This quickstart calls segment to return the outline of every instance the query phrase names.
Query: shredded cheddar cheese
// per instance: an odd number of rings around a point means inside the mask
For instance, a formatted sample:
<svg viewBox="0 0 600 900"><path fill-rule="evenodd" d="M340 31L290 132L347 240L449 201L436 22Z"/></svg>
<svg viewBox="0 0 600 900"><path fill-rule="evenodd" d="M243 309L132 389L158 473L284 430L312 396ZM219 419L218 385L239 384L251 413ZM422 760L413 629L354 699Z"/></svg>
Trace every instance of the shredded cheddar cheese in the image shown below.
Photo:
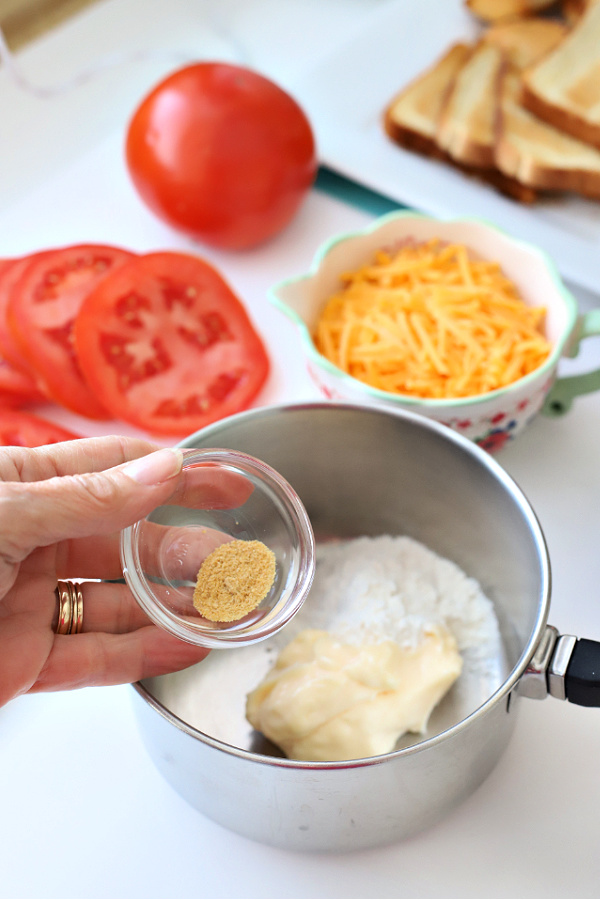
<svg viewBox="0 0 600 900"><path fill-rule="evenodd" d="M545 308L526 306L514 284L504 275L498 263L471 258L465 245L447 245L436 239L425 243L406 242L393 252L380 250L371 264L342 276L342 289L328 300L318 319L314 337L317 350L338 367L364 383L382 390L425 398L457 398L482 394L508 385L542 365L552 349L543 332Z"/></svg>

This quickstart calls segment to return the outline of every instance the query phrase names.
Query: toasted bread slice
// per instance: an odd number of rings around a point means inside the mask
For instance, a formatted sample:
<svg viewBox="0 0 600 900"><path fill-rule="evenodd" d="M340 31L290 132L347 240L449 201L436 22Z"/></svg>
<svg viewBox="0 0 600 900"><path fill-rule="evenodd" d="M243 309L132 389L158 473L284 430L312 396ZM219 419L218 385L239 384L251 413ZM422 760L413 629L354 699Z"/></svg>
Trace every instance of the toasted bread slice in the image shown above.
<svg viewBox="0 0 600 900"><path fill-rule="evenodd" d="M439 117L449 90L462 66L473 50L471 46L460 43L454 45L431 67L395 96L385 111L384 124L387 134L397 143L408 150L446 161L467 174L473 175L491 184L502 192L522 202L532 203L536 196L534 190L517 182L501 173L494 167L473 167L453 159L437 144L436 137Z"/></svg>
<svg viewBox="0 0 600 900"><path fill-rule="evenodd" d="M518 70L506 66L500 81L500 98L498 108L498 126L495 157L498 168L506 175L539 190L550 191L572 191L594 199L600 199L600 151L563 133L530 113L521 103L521 80Z"/></svg>
<svg viewBox="0 0 600 900"><path fill-rule="evenodd" d="M507 19L532 15L549 8L554 4L557 0L465 0L465 4L472 13L484 22L495 22Z"/></svg>
<svg viewBox="0 0 600 900"><path fill-rule="evenodd" d="M489 168L494 166L494 144L495 110L497 95L497 83L503 60L502 50L492 44L480 41L475 47L457 74L448 93L440 115L437 132L437 144L456 161L464 165Z"/></svg>
<svg viewBox="0 0 600 900"><path fill-rule="evenodd" d="M442 155L436 141L437 122L449 87L470 51L468 44L458 43L450 47L446 53L432 66L414 80L394 98L385 111L384 118L384 127L389 136L398 143L407 148L427 155L438 156Z"/></svg>
<svg viewBox="0 0 600 900"><path fill-rule="evenodd" d="M536 17L515 20L490 26L483 34L484 42L491 43L500 48L505 58L513 66L519 69L524 69L536 63L556 47L564 37L567 31L566 25L556 20Z"/></svg>
<svg viewBox="0 0 600 900"><path fill-rule="evenodd" d="M523 203L532 203L538 196L532 187L523 184L499 171L495 163L495 148L496 108L498 97L498 83L503 63L503 54L498 47L480 41L472 48L447 91L438 122L436 137L438 146L447 160L465 172L487 182L503 193Z"/></svg>
<svg viewBox="0 0 600 900"><path fill-rule="evenodd" d="M594 2L589 4L585 12L555 50L525 72L523 78L523 100L526 107L533 113L576 138L600 148L600 3Z"/></svg>

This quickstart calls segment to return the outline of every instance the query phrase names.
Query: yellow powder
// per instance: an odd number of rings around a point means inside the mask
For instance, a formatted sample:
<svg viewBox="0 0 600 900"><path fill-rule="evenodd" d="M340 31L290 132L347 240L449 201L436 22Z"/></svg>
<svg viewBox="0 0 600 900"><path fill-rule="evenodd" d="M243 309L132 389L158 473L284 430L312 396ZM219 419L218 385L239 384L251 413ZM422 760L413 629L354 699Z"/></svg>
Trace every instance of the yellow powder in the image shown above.
<svg viewBox="0 0 600 900"><path fill-rule="evenodd" d="M207 556L199 570L193 597L194 608L206 619L216 622L230 622L239 620L256 608L267 595L275 579L276 561L274 553L260 541L236 540L222 544Z"/></svg>

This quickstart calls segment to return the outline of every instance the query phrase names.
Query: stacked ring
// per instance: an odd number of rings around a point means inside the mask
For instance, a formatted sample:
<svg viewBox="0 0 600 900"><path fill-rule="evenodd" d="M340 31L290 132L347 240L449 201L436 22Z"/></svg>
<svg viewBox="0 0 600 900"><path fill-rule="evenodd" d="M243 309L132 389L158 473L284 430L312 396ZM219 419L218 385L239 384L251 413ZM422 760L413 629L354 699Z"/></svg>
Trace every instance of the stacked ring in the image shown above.
<svg viewBox="0 0 600 900"><path fill-rule="evenodd" d="M68 581L57 581L56 594L58 602L58 620L56 628L56 634L66 635L81 633L83 625L83 595L81 585Z"/></svg>

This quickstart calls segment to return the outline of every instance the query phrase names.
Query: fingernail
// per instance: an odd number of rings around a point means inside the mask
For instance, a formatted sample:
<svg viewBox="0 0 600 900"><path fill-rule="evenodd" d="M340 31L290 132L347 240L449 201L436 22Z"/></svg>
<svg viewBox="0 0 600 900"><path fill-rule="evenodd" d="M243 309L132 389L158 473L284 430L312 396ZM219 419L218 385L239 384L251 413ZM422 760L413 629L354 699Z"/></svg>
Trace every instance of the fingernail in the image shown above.
<svg viewBox="0 0 600 900"><path fill-rule="evenodd" d="M173 448L165 448L136 459L128 463L122 470L128 477L141 484L148 485L156 485L164 482L178 474L182 469L183 455L181 450Z"/></svg>

